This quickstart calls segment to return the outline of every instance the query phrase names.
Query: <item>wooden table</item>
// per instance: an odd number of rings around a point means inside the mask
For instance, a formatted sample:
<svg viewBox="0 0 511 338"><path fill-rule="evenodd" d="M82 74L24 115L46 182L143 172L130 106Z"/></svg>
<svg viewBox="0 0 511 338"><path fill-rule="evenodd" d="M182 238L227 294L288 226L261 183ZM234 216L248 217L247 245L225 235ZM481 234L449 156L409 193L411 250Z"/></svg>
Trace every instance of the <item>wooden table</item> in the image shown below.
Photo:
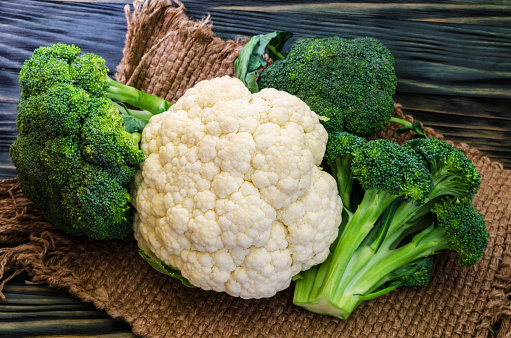
<svg viewBox="0 0 511 338"><path fill-rule="evenodd" d="M233 38L239 35L249 36L276 30L291 30L295 34L293 40L310 36L322 37L336 35L343 37L372 36L386 44L395 56L398 87L395 100L403 105L405 111L455 142L465 142L506 167L511 168L511 1L434 1L410 3L405 1L388 2L375 0L366 2L261 0L257 2L226 0L203 1L183 0L190 16L200 19L210 12L214 30L220 37ZM60 42L77 44L83 51L96 53L104 57L110 69L114 71L121 58L126 27L123 6L131 1L78 0L74 1L0 0L0 179L15 177L16 173L7 152L17 133L15 125L16 108L20 91L17 81L17 75L23 63L38 46ZM130 328L127 324L110 318L106 314L60 290L51 289L43 285L25 285L24 281L29 276L21 276L8 283L4 290L8 301L0 303L0 337L89 335L105 337L129 337Z"/></svg>

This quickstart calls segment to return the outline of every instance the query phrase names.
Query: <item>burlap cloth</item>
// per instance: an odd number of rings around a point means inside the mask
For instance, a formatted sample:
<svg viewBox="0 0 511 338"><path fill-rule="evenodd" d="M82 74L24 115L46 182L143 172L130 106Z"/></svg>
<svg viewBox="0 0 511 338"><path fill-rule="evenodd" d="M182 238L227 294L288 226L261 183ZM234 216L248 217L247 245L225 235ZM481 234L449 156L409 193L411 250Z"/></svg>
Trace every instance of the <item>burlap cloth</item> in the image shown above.
<svg viewBox="0 0 511 338"><path fill-rule="evenodd" d="M55 229L44 220L40 211L23 196L16 179L0 181L0 275L1 287L15 274L23 270L33 277L33 282L41 282L68 290L79 298L107 311L113 317L122 319L131 325L135 334L150 337L208 336L285 337L394 337L486 337L493 333L501 337L511 335L509 288L511 276L510 262L511 248L511 172L465 144L457 144L475 164L482 175L482 185L474 200L475 207L484 214L490 236L489 245L482 260L471 268L458 268L454 254L445 253L437 257L430 284L422 288L403 288L363 304L346 321L310 313L292 304L292 287L270 299L246 300L231 297L225 294L187 288L178 281L157 272L138 255L136 242L131 237L124 240L98 241L70 237ZM200 80L233 73L232 65L244 40L226 41L214 36L208 20L192 21L186 15L184 6L177 2L154 1L150 3L135 1L133 13L126 7L128 26L124 56L116 74L118 80L173 101L183 94L184 90ZM398 127L392 126L377 136L403 142L407 136L397 136L392 132ZM405 116L397 104L394 114L412 121L412 116ZM433 130L426 128L427 135L444 138Z"/></svg>

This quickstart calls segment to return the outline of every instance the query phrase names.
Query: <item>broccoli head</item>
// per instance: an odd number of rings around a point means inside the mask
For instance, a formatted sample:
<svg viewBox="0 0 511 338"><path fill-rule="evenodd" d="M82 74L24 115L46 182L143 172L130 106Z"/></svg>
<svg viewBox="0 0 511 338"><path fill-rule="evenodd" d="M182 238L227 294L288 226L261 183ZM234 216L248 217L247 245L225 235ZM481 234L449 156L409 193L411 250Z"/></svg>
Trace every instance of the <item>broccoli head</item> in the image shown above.
<svg viewBox="0 0 511 338"><path fill-rule="evenodd" d="M383 295L399 287L422 286L428 283L434 255L446 250L457 252L460 266L473 265L480 260L488 243L488 234L483 218L471 203L480 181L479 174L463 153L448 143L437 139L417 138L402 146L388 140L374 140L363 143L354 143L355 137L342 136L335 132L336 137L327 148L327 168L333 172L342 172L334 167L343 161L349 164L342 175L333 175L336 180L351 178L358 188L351 191L352 204L340 227L339 236L331 247L331 252L326 261L300 274L295 286L293 303L311 311L345 319L364 301ZM353 203L353 195L359 188L362 198Z"/></svg>
<svg viewBox="0 0 511 338"><path fill-rule="evenodd" d="M368 37L363 37L350 40L337 37L299 39L292 47L286 58L277 60L263 70L258 81L259 88L273 88L286 91L302 99L316 113L327 118L322 122L328 131L344 131L363 137L369 136L384 129L390 121L394 103L392 97L395 92L397 82L394 70L394 58L389 49L376 39Z"/></svg>
<svg viewBox="0 0 511 338"><path fill-rule="evenodd" d="M56 227L72 235L84 235L97 239L122 238L132 231L132 213L127 185L134 177L136 165L145 159L138 145L140 129L127 128L125 114L134 113L128 117L145 119L166 109L169 105L166 101L110 79L104 59L92 53L82 55L80 49L75 46L58 43L51 46L38 48L24 64L19 74L21 94L16 121L18 135L10 149L10 155L18 173L18 178L23 193L41 209L46 219ZM120 109L123 103L130 104L143 110Z"/></svg>
<svg viewBox="0 0 511 338"><path fill-rule="evenodd" d="M416 138L407 142L405 146L411 148L419 155L429 168L434 180L434 189L431 195L431 199L446 195L472 199L472 198L478 190L481 182L480 178L480 174L470 160L465 156L461 150L457 149L452 145L444 141L434 138Z"/></svg>
<svg viewBox="0 0 511 338"><path fill-rule="evenodd" d="M449 249L458 253L460 266L474 265L482 258L484 250L487 247L489 234L486 228L485 222L482 215L478 213L473 205L452 197L450 198L445 198L440 202L435 204L432 208L432 212L436 214L439 226L445 231L445 236L447 239L447 245Z"/></svg>

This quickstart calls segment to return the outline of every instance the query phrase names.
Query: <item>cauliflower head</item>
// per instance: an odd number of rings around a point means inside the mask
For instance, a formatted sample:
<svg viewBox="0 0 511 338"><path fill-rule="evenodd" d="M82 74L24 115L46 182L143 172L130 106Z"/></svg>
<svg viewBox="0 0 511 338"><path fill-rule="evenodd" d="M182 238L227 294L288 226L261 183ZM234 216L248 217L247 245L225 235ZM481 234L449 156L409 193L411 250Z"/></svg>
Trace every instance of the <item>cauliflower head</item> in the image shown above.
<svg viewBox="0 0 511 338"><path fill-rule="evenodd" d="M152 117L142 133L141 147L146 159L136 174L132 194L135 207L134 234L140 248L147 254L180 271L191 284L206 290L213 290L244 298L257 298L270 297L289 286L294 275L324 261L329 253L329 246L336 238L341 219L342 205L334 178L319 168L325 151L328 136L317 115L300 99L285 92L267 88L253 95L240 80L226 76L200 82L186 92L168 111Z"/></svg>

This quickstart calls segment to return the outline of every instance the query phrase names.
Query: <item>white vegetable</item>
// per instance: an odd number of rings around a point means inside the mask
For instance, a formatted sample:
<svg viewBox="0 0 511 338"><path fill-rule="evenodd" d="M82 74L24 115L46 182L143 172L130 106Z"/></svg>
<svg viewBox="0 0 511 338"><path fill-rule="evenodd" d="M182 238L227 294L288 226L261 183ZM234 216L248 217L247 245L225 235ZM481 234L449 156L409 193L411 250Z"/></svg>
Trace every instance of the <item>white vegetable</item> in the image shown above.
<svg viewBox="0 0 511 338"><path fill-rule="evenodd" d="M190 283L203 289L223 292L243 298L256 298L269 297L289 286L292 277L301 271L324 261L329 253L329 247L336 237L341 219L342 206L333 177L319 169L326 147L327 135L316 114L302 101L293 95L273 89L266 89L252 95L239 80L228 76L201 82L186 92L167 112L153 116L143 132L141 146L146 159L137 173L134 183L133 198L136 209L134 232L140 248L166 264L180 270Z"/></svg>

